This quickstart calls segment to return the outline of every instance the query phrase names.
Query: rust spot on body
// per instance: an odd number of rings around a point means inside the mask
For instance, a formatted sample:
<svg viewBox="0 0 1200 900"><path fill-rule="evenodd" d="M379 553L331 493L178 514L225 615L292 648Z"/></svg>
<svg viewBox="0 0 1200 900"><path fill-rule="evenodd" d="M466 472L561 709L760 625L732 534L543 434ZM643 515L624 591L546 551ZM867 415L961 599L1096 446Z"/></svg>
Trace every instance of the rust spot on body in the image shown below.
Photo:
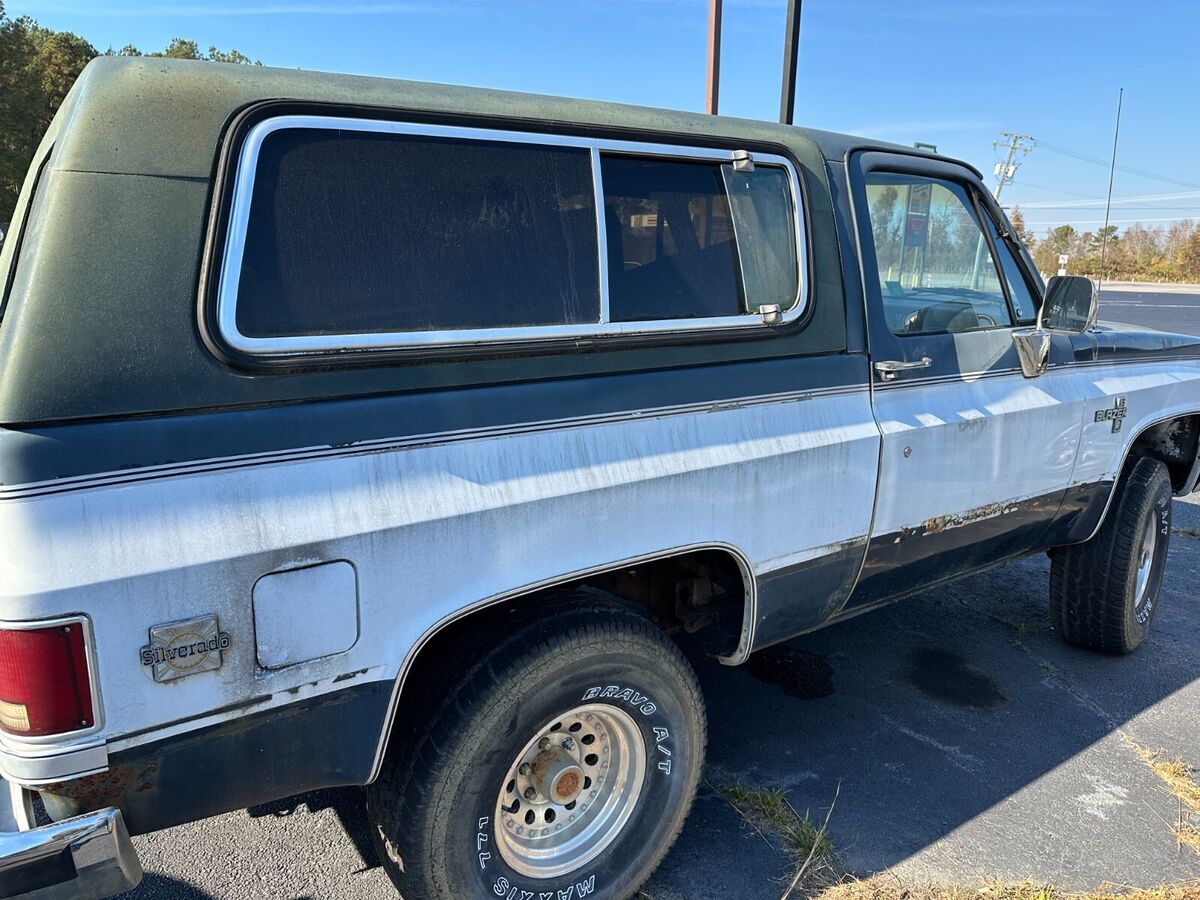
<svg viewBox="0 0 1200 900"><path fill-rule="evenodd" d="M932 517L915 526L908 526L901 529L897 538L897 542L916 537L939 534L957 528L1008 515L1019 510L1021 505L1019 501L1009 500L984 505L963 512Z"/></svg>

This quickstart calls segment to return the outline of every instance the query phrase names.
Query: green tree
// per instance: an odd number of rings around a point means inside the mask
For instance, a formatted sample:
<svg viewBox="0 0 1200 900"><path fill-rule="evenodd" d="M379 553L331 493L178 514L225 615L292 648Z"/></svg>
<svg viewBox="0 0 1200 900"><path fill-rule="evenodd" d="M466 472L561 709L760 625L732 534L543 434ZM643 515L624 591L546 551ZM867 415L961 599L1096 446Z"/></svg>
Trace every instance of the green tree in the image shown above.
<svg viewBox="0 0 1200 900"><path fill-rule="evenodd" d="M1175 267L1179 277L1184 280L1195 282L1200 282L1200 226L1189 222L1192 226L1188 235L1183 240L1176 254Z"/></svg>
<svg viewBox="0 0 1200 900"><path fill-rule="evenodd" d="M31 17L8 18L0 0L0 223L10 221L19 191L42 136L80 73L90 60L98 55L97 49L83 38L70 32L60 32L39 26ZM195 41L175 37L163 51L146 54L150 56L262 65L237 50L222 51L212 45L204 55ZM128 56L143 55L134 45L128 44L118 51L108 50L106 54Z"/></svg>
<svg viewBox="0 0 1200 900"><path fill-rule="evenodd" d="M87 41L70 32L57 32L40 27L30 18L9 19L0 11L0 223L9 220L27 170L42 136L76 78L97 51Z"/></svg>
<svg viewBox="0 0 1200 900"><path fill-rule="evenodd" d="M1040 272L1052 274L1058 272L1058 258L1060 254L1070 253L1078 240L1079 236L1073 227L1066 225L1055 227L1038 245L1034 253L1035 262Z"/></svg>
<svg viewBox="0 0 1200 900"><path fill-rule="evenodd" d="M177 37L172 39L164 51L145 53L134 45L128 44L117 51L107 50L106 55L139 56L220 62L238 64L250 64L262 66L261 60L253 60L236 49L225 51L219 50L215 45L210 45L207 54L201 53L197 42Z"/></svg>
<svg viewBox="0 0 1200 900"><path fill-rule="evenodd" d="M1017 237L1032 253L1036 245L1036 237L1026 224L1023 212L1019 206L1014 206L1009 217L1010 222Z"/></svg>

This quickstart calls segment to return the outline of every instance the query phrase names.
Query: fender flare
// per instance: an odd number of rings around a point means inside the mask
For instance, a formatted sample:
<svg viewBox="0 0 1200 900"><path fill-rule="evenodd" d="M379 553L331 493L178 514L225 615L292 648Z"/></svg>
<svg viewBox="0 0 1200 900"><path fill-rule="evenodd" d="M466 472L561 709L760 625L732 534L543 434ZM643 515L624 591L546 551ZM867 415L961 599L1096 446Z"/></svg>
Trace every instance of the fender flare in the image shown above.
<svg viewBox="0 0 1200 900"><path fill-rule="evenodd" d="M1177 419L1191 417L1200 418L1200 409L1184 409L1145 421L1141 426L1125 444L1120 455L1120 464L1116 469L1099 515L1089 533L1083 537L1070 543L1082 543L1092 539L1099 531L1106 520L1117 492L1116 487L1129 460L1133 447L1141 436L1151 429L1163 423ZM1200 478L1200 442L1198 442L1196 455L1182 487L1173 493L1175 497L1186 496L1194 491Z"/></svg>
<svg viewBox="0 0 1200 900"><path fill-rule="evenodd" d="M710 541L671 548L559 575L488 597L454 611L434 623L409 647L395 677L374 760L367 784L373 783L379 775L388 749L395 720L407 678L421 652L435 636L447 628L483 610L570 582L615 570L707 550L725 552L735 559L741 572L745 593L743 600L743 618L738 644L731 654L718 658L725 665L737 665L746 661L753 645L754 627L757 620L757 585L753 567L744 552L734 545L720 541Z"/></svg>

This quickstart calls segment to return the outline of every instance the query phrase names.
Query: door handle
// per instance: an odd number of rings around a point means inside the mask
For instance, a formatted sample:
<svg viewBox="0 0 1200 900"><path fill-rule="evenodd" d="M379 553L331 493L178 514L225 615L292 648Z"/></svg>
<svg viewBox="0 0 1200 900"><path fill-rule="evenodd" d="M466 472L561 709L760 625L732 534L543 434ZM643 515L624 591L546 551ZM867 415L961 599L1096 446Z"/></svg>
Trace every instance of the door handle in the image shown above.
<svg viewBox="0 0 1200 900"><path fill-rule="evenodd" d="M883 381L891 381L895 379L897 374L902 371L908 371L926 368L930 366L932 362L930 357L925 356L916 361L882 360L874 363L874 368Z"/></svg>

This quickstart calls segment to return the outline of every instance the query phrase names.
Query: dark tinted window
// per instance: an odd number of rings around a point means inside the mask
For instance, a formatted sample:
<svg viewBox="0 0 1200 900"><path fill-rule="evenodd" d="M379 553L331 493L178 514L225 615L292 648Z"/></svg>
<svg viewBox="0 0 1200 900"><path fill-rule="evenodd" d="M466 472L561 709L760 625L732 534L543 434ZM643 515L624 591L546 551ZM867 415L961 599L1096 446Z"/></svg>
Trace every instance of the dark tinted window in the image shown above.
<svg viewBox="0 0 1200 900"><path fill-rule="evenodd" d="M739 315L744 311L741 276L731 214L720 165L603 155L602 168L608 247L610 318L616 322Z"/></svg>
<svg viewBox="0 0 1200 900"><path fill-rule="evenodd" d="M599 320L597 228L589 153L587 149L351 131L290 129L267 136L259 156L238 291L237 326L244 336L263 337L593 323Z"/></svg>

